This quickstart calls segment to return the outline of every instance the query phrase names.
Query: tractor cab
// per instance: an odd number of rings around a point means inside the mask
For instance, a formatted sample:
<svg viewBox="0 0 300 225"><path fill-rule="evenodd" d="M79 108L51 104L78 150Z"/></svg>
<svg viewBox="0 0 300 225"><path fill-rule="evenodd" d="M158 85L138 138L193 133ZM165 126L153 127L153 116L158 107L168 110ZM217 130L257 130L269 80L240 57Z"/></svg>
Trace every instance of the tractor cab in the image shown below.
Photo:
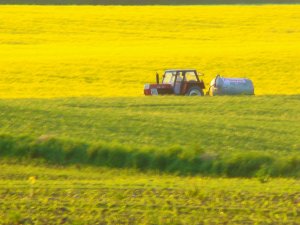
<svg viewBox="0 0 300 225"><path fill-rule="evenodd" d="M190 95L188 96L196 95L200 96L204 94L203 90L205 87L204 83L201 79L200 81L197 71L193 69L177 69L175 70L166 70L163 75L163 78L161 84L159 82L159 74L156 75L156 79L157 83L155 84L146 84L144 88L144 94L147 95L173 94L178 95Z"/></svg>

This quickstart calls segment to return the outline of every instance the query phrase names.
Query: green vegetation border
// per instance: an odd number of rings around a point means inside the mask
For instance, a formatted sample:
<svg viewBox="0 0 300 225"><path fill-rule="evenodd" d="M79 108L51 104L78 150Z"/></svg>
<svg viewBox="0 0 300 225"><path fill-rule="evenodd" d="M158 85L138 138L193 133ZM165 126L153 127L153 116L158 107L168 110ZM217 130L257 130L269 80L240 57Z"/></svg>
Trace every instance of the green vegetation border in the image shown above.
<svg viewBox="0 0 300 225"><path fill-rule="evenodd" d="M207 152L197 149L187 149L177 146L158 150L149 148L140 148L140 149L113 144L104 143L102 144L90 144L59 139L52 137L48 137L35 139L27 136L17 137L4 134L0 136L0 158L14 158L34 160L42 160L47 163L60 165L79 164L117 168L134 168L141 171L147 171L147 170L179 174L180 175L192 175L199 174L209 176L236 177L259 177L263 179L270 176L275 177L300 177L300 156L295 153L283 154L272 152L251 151L243 152L232 152L224 154L212 152Z"/></svg>

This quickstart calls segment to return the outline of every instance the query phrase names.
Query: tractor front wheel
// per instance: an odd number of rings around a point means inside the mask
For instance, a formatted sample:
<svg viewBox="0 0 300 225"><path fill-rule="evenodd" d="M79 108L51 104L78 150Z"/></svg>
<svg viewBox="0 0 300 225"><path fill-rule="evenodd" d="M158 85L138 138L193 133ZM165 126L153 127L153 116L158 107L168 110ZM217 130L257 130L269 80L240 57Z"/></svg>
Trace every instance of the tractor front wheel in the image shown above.
<svg viewBox="0 0 300 225"><path fill-rule="evenodd" d="M203 90L196 86L197 87L192 87L187 91L186 95L189 96L202 96L204 95Z"/></svg>

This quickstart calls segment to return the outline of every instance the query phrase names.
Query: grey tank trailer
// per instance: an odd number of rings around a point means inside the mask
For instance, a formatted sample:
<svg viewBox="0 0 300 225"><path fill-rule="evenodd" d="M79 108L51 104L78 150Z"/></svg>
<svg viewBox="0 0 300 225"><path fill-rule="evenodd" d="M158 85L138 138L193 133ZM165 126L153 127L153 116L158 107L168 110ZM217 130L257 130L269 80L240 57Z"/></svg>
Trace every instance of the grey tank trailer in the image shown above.
<svg viewBox="0 0 300 225"><path fill-rule="evenodd" d="M210 82L210 87L207 94L210 94L211 96L222 95L254 95L254 87L253 83L250 79L244 78L225 78L218 75Z"/></svg>

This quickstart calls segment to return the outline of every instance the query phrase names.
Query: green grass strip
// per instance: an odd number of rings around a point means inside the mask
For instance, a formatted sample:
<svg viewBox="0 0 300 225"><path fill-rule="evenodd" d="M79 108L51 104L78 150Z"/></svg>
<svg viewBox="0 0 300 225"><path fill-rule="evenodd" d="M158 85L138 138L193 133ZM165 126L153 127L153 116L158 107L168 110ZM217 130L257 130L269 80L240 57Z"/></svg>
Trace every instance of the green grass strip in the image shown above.
<svg viewBox="0 0 300 225"><path fill-rule="evenodd" d="M172 147L159 149L126 147L121 145L105 143L99 144L91 144L60 139L53 137L41 137L37 139L28 136L18 137L4 134L0 136L0 158L15 158L31 160L38 159L50 164L66 165L75 164L80 164L118 168L134 168L144 172L149 170L161 172L172 173L182 175L198 175L213 176L236 177L262 177L263 179L270 176L275 177L300 177L300 157L296 153L282 154L270 151L266 152L256 151L239 152L235 151L227 153L207 152L198 149L178 147Z"/></svg>

